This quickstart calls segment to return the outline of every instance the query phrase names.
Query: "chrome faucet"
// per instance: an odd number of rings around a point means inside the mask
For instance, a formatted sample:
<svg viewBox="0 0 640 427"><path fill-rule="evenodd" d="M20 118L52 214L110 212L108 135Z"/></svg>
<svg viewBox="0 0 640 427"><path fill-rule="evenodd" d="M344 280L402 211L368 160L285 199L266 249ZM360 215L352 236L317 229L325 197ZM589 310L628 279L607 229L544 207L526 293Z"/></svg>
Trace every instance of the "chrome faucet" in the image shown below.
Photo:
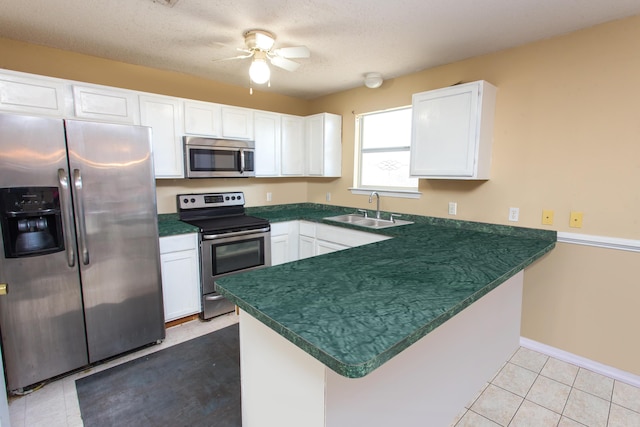
<svg viewBox="0 0 640 427"><path fill-rule="evenodd" d="M372 203L372 199L374 195L375 195L377 199L376 206L376 218L379 219L380 219L380 197L378 193L374 191L374 192L371 193L369 199L369 203Z"/></svg>

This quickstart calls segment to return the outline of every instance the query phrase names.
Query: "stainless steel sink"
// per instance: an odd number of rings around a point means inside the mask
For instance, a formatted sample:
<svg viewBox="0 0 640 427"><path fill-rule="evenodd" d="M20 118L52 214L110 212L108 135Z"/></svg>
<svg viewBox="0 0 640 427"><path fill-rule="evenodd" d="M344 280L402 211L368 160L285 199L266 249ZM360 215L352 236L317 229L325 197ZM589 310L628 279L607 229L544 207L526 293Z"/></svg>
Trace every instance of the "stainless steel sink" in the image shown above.
<svg viewBox="0 0 640 427"><path fill-rule="evenodd" d="M326 217L323 219L337 222L346 223L369 228L378 229L393 227L410 224L414 222L399 219L389 220L373 218L366 218L361 215L355 214L345 214L331 217Z"/></svg>

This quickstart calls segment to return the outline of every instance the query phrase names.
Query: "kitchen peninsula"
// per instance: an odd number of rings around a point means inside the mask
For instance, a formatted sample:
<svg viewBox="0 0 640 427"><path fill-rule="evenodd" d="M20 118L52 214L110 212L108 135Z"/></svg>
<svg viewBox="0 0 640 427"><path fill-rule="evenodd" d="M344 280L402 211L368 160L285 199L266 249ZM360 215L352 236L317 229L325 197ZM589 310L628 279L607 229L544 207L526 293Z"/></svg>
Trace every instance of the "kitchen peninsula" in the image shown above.
<svg viewBox="0 0 640 427"><path fill-rule="evenodd" d="M219 291L239 306L240 316L243 425L247 427L262 425L297 426L387 426L399 422L405 425L446 426L519 345L523 269L552 249L556 240L556 232L414 216L402 216L415 223L376 231L393 238L384 241L220 279ZM346 212L347 208L310 204L300 204L252 209L251 213L275 222L298 219L329 223L322 218Z"/></svg>

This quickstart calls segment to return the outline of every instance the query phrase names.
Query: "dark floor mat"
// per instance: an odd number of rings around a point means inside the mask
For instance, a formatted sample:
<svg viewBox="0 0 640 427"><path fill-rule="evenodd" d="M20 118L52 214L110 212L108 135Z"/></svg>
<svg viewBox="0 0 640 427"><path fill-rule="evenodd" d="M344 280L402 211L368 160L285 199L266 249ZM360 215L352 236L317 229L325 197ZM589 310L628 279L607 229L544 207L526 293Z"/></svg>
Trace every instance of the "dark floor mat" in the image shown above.
<svg viewBox="0 0 640 427"><path fill-rule="evenodd" d="M233 325L89 376L75 381L84 427L105 426L200 426L237 427L241 426L239 339L238 325Z"/></svg>

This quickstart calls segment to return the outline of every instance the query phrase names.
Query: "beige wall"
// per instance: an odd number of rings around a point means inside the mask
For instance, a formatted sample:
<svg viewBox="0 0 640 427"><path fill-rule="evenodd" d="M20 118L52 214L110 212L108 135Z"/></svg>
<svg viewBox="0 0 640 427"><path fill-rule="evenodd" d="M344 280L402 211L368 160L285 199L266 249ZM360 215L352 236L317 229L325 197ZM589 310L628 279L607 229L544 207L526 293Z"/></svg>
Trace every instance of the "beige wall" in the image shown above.
<svg viewBox="0 0 640 427"><path fill-rule="evenodd" d="M332 203L367 207L367 196L353 196L345 189L352 184L354 131L353 112L360 113L410 104L412 93L450 85L460 81L486 80L498 86L491 179L486 182L420 180L421 200L382 199L382 209L446 217L448 201L458 202L458 219L510 224L507 220L509 207L520 207L520 225L586 234L640 240L640 63L640 16L638 16L517 48L432 69L386 82L378 89L359 88L315 100L312 105L313 112L331 110L343 115L343 177L338 181L309 184L309 201L322 202L327 191L332 191ZM635 339L640 319L637 303L640 299L640 281L637 274L640 255L636 253L566 244L560 244L553 252L525 272L522 327L522 336L640 375L640 340ZM568 228L571 210L584 212L584 224L582 229ZM555 223L551 227L541 225L542 209L555 210Z"/></svg>
<svg viewBox="0 0 640 427"><path fill-rule="evenodd" d="M498 87L491 180L484 182L420 180L420 200L382 198L382 210L447 217L447 202L458 202L458 219L507 224L508 207L520 207L520 225L578 233L640 240L639 214L640 210L640 83L640 49L640 15L525 46L440 67L385 82L381 88L373 90L362 87L310 101L265 94L249 97L246 88L237 88L176 73L154 70L0 39L0 68L5 68L146 91L295 114L308 114L327 111L343 115L343 177L338 179L249 179L241 183L251 205L266 205L265 192L273 192L273 203L308 201L324 202L326 192L332 192L332 204L367 207L367 197L352 195L347 189L353 182L354 114L411 104L411 94L460 82L485 79ZM555 250L526 271L521 335L640 376L640 341L635 339L640 318L634 306L640 299L640 283L636 274L639 254L560 243ZM175 194L184 191L238 189L238 180L158 181L159 212L175 212ZM569 229L569 212L573 210L584 212L583 229ZM542 209L555 210L555 224L550 227L540 225Z"/></svg>

